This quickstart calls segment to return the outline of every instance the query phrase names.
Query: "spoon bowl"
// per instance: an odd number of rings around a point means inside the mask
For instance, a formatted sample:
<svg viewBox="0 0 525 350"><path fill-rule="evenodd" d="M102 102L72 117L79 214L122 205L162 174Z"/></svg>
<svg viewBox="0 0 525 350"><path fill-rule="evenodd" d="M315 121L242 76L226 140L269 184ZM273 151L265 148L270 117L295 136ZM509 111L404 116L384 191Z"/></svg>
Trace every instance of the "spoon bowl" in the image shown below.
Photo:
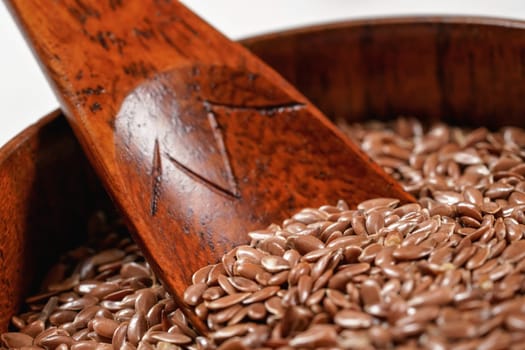
<svg viewBox="0 0 525 350"><path fill-rule="evenodd" d="M177 2L141 1L128 2L13 0L8 2L33 48L57 95L73 129L108 192L123 213L134 235L155 271L174 295L175 301L182 305L181 296L195 270L216 260L234 246L246 241L248 231L282 219L302 207L333 203L343 197L351 206L372 197L395 197L407 202L414 199L334 127L310 102L275 72L237 43L231 42ZM198 328L204 330L197 317L191 317Z"/></svg>

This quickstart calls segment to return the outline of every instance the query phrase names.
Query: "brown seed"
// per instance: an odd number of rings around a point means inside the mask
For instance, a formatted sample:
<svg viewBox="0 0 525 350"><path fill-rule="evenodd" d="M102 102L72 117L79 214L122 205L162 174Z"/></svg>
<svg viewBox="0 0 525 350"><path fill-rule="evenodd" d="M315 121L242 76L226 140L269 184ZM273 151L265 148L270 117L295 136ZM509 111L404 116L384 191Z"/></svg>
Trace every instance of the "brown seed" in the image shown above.
<svg viewBox="0 0 525 350"><path fill-rule="evenodd" d="M320 210L310 208L306 208L297 213L292 216L292 219L295 221L301 222L305 224L310 224L316 222L318 222L324 220L327 216L327 214Z"/></svg>
<svg viewBox="0 0 525 350"><path fill-rule="evenodd" d="M204 283L208 280L208 276L213 267L212 265L208 265L196 271L192 276L192 282L193 284Z"/></svg>
<svg viewBox="0 0 525 350"><path fill-rule="evenodd" d="M49 322L53 325L58 326L65 323L70 322L74 320L77 314L77 312L68 310L60 310L55 312L49 316Z"/></svg>
<svg viewBox="0 0 525 350"><path fill-rule="evenodd" d="M415 310L414 313L398 319L396 322L396 325L405 325L415 323L421 323L423 324L436 319L438 316L440 310L439 307L433 306L427 307L422 307Z"/></svg>
<svg viewBox="0 0 525 350"><path fill-rule="evenodd" d="M372 199L364 201L359 204L358 203L357 209L362 211L365 212L371 209L384 208L394 208L398 205L399 201L398 199L394 198L375 198L377 199Z"/></svg>
<svg viewBox="0 0 525 350"><path fill-rule="evenodd" d="M251 328L251 324L247 323L243 324L240 324L228 326L224 327L217 331L210 334L210 336L214 339L224 339L243 335L247 333L250 329Z"/></svg>
<svg viewBox="0 0 525 350"><path fill-rule="evenodd" d="M490 248L489 260L491 258L493 258L498 257L504 250L507 246L507 244L505 240L500 240Z"/></svg>
<svg viewBox="0 0 525 350"><path fill-rule="evenodd" d="M510 335L502 332L502 330L497 329L492 332L482 340L480 344L478 345L477 349L482 350L504 349L508 349L510 344Z"/></svg>
<svg viewBox="0 0 525 350"><path fill-rule="evenodd" d="M348 296L337 290L329 289L326 290L326 295L329 300L336 306L340 308L351 308L354 306L353 305L349 300Z"/></svg>
<svg viewBox="0 0 525 350"><path fill-rule="evenodd" d="M393 252L393 257L399 260L411 260L420 259L428 255L432 252L433 248L419 245L406 245L408 246L403 246L396 248Z"/></svg>
<svg viewBox="0 0 525 350"><path fill-rule="evenodd" d="M17 332L9 332L1 334L1 339L4 344L10 348L20 348L24 346L31 346L33 343L33 337L30 336L26 334Z"/></svg>
<svg viewBox="0 0 525 350"><path fill-rule="evenodd" d="M437 264L440 265L451 262L452 258L452 254L453 252L451 248L447 246L442 246L444 247L438 248L433 250L430 255L428 261L433 264Z"/></svg>
<svg viewBox="0 0 525 350"><path fill-rule="evenodd" d="M412 297L407 303L411 306L423 306L440 305L444 305L452 301L453 297L453 292L449 288L439 287L429 291L423 292Z"/></svg>
<svg viewBox="0 0 525 350"><path fill-rule="evenodd" d="M476 325L466 321L460 320L455 321L447 322L440 325L439 328L440 332L446 337L451 339L466 338L471 338L476 336L477 332Z"/></svg>
<svg viewBox="0 0 525 350"><path fill-rule="evenodd" d="M320 236L319 237L323 242L328 243L330 239L330 237L334 237L335 240L335 238L334 234L337 236L342 236L342 232L343 232L351 225L350 220L351 222L351 218L350 218L346 220L341 220L337 219L337 221L331 224L323 230Z"/></svg>
<svg viewBox="0 0 525 350"><path fill-rule="evenodd" d="M478 248L475 254L468 260L466 264L466 268L470 270L476 269L483 265L488 258L490 252L490 248L487 246L483 246Z"/></svg>
<svg viewBox="0 0 525 350"><path fill-rule="evenodd" d="M523 235L523 231L525 231L525 226L522 225L518 223L516 219L512 218L508 217L510 218L504 218L504 222L506 229L506 238L511 242L519 240L522 236Z"/></svg>
<svg viewBox="0 0 525 350"><path fill-rule="evenodd" d="M303 275L299 278L298 283L298 294L300 303L304 304L309 296L311 292L313 284L312 278L307 275Z"/></svg>
<svg viewBox="0 0 525 350"><path fill-rule="evenodd" d="M93 330L98 334L103 337L110 338L114 335L113 334L119 325L119 323L113 320L105 318L98 317L93 320Z"/></svg>
<svg viewBox="0 0 525 350"><path fill-rule="evenodd" d="M359 262L358 259L362 252L362 248L355 246L347 246L343 248L343 252L344 262L350 264Z"/></svg>
<svg viewBox="0 0 525 350"><path fill-rule="evenodd" d="M521 332L525 331L525 315L520 313L512 313L506 317L505 320L505 324L508 329L515 331L521 331Z"/></svg>
<svg viewBox="0 0 525 350"><path fill-rule="evenodd" d="M233 267L236 261L236 252L237 248L235 248L224 254L221 260L223 267L227 275L229 276L233 275Z"/></svg>
<svg viewBox="0 0 525 350"><path fill-rule="evenodd" d="M514 189L514 187L510 185L500 182L498 182L493 184L488 187L484 194L487 197L492 199L501 198L506 198Z"/></svg>
<svg viewBox="0 0 525 350"><path fill-rule="evenodd" d="M73 341L74 340L70 337L66 335L57 334L53 334L45 337L40 340L37 344L42 346L46 348L56 349L59 345L63 344L67 346L68 346L72 345Z"/></svg>
<svg viewBox="0 0 525 350"><path fill-rule="evenodd" d="M515 241L510 244L503 252L501 256L502 258L510 263L515 263L525 258L525 241L521 240L517 241Z"/></svg>
<svg viewBox="0 0 525 350"><path fill-rule="evenodd" d="M287 282L289 274L289 271L283 271L278 273L277 273L269 278L267 282L268 285L275 285L273 286L281 285Z"/></svg>
<svg viewBox="0 0 525 350"><path fill-rule="evenodd" d="M304 235L300 236L290 236L287 241L287 245L297 250L300 254L304 255L312 251L324 248L324 243L317 238L311 235Z"/></svg>
<svg viewBox="0 0 525 350"><path fill-rule="evenodd" d="M365 263L369 263L373 261L378 253L383 249L382 245L378 243L375 243L368 245L362 252L358 259L360 262Z"/></svg>
<svg viewBox="0 0 525 350"><path fill-rule="evenodd" d="M216 313L215 313L209 317L213 317L214 321L218 323L225 323L229 321L239 310L243 308L241 304L236 304L226 308L225 308Z"/></svg>
<svg viewBox="0 0 525 350"><path fill-rule="evenodd" d="M266 255L261 259L261 263L262 265L268 272L275 273L290 269L290 266L288 261L283 258L278 256Z"/></svg>
<svg viewBox="0 0 525 350"><path fill-rule="evenodd" d="M131 344L136 345L142 338L146 332L148 328L147 322L144 314L137 312L130 320L127 329L127 339Z"/></svg>
<svg viewBox="0 0 525 350"><path fill-rule="evenodd" d="M251 280L255 279L255 278L257 274L261 274L265 272L262 266L248 262L236 262L233 268L233 274L239 276L244 277ZM220 274L217 274L216 279L217 280L219 275ZM207 285L210 285L209 281Z"/></svg>
<svg viewBox="0 0 525 350"><path fill-rule="evenodd" d="M248 304L258 302L260 302L268 299L275 295L280 289L280 287L276 286L268 286L254 293L253 293L242 301L242 304Z"/></svg>
<svg viewBox="0 0 525 350"><path fill-rule="evenodd" d="M362 283L361 286L360 296L364 305L368 305L381 304L382 301L380 285L376 280L369 278Z"/></svg>
<svg viewBox="0 0 525 350"><path fill-rule="evenodd" d="M318 324L314 325L307 330L296 335L289 341L289 345L293 347L299 348L307 346L316 348L327 347L332 347L336 345L337 335L335 327L328 325L322 325Z"/></svg>
<svg viewBox="0 0 525 350"><path fill-rule="evenodd" d="M33 321L19 331L32 337L36 337L39 334L44 331L45 327L44 321L36 319L38 320Z"/></svg>
<svg viewBox="0 0 525 350"><path fill-rule="evenodd" d="M384 275L385 274L388 278L395 279L404 279L406 274L406 271L400 266L388 265L384 265L386 266L381 266L381 269Z"/></svg>
<svg viewBox="0 0 525 350"><path fill-rule="evenodd" d="M130 262L122 265L120 269L120 275L124 278L138 277L141 278L149 278L151 277L151 273L149 269L142 264L141 264L134 262Z"/></svg>
<svg viewBox="0 0 525 350"><path fill-rule="evenodd" d="M311 268L309 263L305 262L300 262L291 268L289 275L288 280L289 285L295 285L298 283L298 279L302 276L305 275L309 275L310 273Z"/></svg>
<svg viewBox="0 0 525 350"><path fill-rule="evenodd" d="M316 280L315 280L313 285L312 287L312 291L314 292L320 289L325 287L332 277L333 275L333 271L331 270L327 270Z"/></svg>
<svg viewBox="0 0 525 350"><path fill-rule="evenodd" d="M202 298L203 294L207 288L207 284L202 282L195 284L191 285L185 290L183 298L185 303L189 305L194 306L198 304L202 301Z"/></svg>
<svg viewBox="0 0 525 350"><path fill-rule="evenodd" d="M366 235L368 234L367 230L365 226L365 216L361 213L359 212L355 212L351 220L351 225L356 235Z"/></svg>
<svg viewBox="0 0 525 350"><path fill-rule="evenodd" d="M478 207L482 205L483 201L483 196L481 192L476 188L473 186L467 186L463 191L463 196L465 200L473 204ZM467 214L462 214L465 215Z"/></svg>
<svg viewBox="0 0 525 350"><path fill-rule="evenodd" d="M242 245L237 248L236 252L236 256L238 260L242 260L246 259L256 263L260 262L261 258L265 255L263 253L256 249L246 245Z"/></svg>
<svg viewBox="0 0 525 350"><path fill-rule="evenodd" d="M372 211L366 216L365 223L366 230L368 234L373 234L377 233L380 229L384 227L384 216L381 212L377 211Z"/></svg>
<svg viewBox="0 0 525 350"><path fill-rule="evenodd" d="M223 264L221 262L220 264L216 264L210 269L206 282L208 286L212 286L217 284L217 280L219 275L223 275L227 273L226 272Z"/></svg>
<svg viewBox="0 0 525 350"><path fill-rule="evenodd" d="M460 202L456 204L456 209L459 215L470 217L478 221L482 221L483 217L480 210L478 209L477 205L472 203L466 202Z"/></svg>
<svg viewBox="0 0 525 350"><path fill-rule="evenodd" d="M305 303L306 305L312 307L312 306L320 303L324 297L325 295L325 290L323 289L319 289L311 294L308 298Z"/></svg>
<svg viewBox="0 0 525 350"><path fill-rule="evenodd" d="M266 309L264 304L262 303L255 303L250 305L247 309L247 313L249 318L253 320L261 320L265 318L267 313L266 314Z"/></svg>
<svg viewBox="0 0 525 350"><path fill-rule="evenodd" d="M65 310L77 311L80 310L87 308L94 305L98 302L98 298L88 295L81 298L76 299L65 303L60 306L60 309Z"/></svg>
<svg viewBox="0 0 525 350"><path fill-rule="evenodd" d="M70 349L73 350L93 350L97 349L98 343L98 342L91 340L83 340L75 343L71 345ZM125 347L120 347L120 349L125 349Z"/></svg>
<svg viewBox="0 0 525 350"><path fill-rule="evenodd" d="M236 288L232 285L228 278L224 275L219 275L217 280L219 284L220 287L228 294L233 294L237 293L237 292Z"/></svg>
<svg viewBox="0 0 525 350"><path fill-rule="evenodd" d="M233 305L241 302L245 299L249 297L252 293L236 293L234 294L228 295L218 299L208 302L206 302L206 307L207 305L208 309L215 310L222 309Z"/></svg>
<svg viewBox="0 0 525 350"><path fill-rule="evenodd" d="M501 326L504 320L504 318L501 314L500 316L492 317L491 319L483 320L479 326L478 327L476 332L478 336L481 336L486 334Z"/></svg>
<svg viewBox="0 0 525 350"><path fill-rule="evenodd" d="M460 267L475 254L477 250L476 246L471 245L469 246L463 247L459 247L456 249L457 253L452 262L456 267Z"/></svg>
<svg viewBox="0 0 525 350"><path fill-rule="evenodd" d="M179 333L157 332L152 332L150 336L154 339L163 342L174 344L187 344L191 342L191 338L185 335Z"/></svg>
<svg viewBox="0 0 525 350"><path fill-rule="evenodd" d="M452 205L457 203L463 200L463 196L461 194L451 191L434 191L433 194L434 199L443 204Z"/></svg>
<svg viewBox="0 0 525 350"><path fill-rule="evenodd" d="M351 310L342 310L337 313L334 317L334 322L341 327L354 329L363 328L368 328L372 325L373 321L373 317L365 313L359 311Z"/></svg>
<svg viewBox="0 0 525 350"><path fill-rule="evenodd" d="M206 303L200 303L202 304L197 305L194 310L195 310L195 314L202 320L204 320L208 315L208 310L205 304Z"/></svg>
<svg viewBox="0 0 525 350"><path fill-rule="evenodd" d="M113 333L113 337L111 340L111 345L112 343L114 349L120 349L124 343L128 329L128 322L122 322L115 330Z"/></svg>
<svg viewBox="0 0 525 350"><path fill-rule="evenodd" d="M225 294L224 290L220 287L218 286L214 286L216 287L210 287L205 290L202 295L202 299L206 301L210 301L215 300L221 297Z"/></svg>
<svg viewBox="0 0 525 350"><path fill-rule="evenodd" d="M296 265L301 257L300 253L297 250L293 249L287 249L283 255L283 258L288 261L289 265L292 267Z"/></svg>
<svg viewBox="0 0 525 350"><path fill-rule="evenodd" d="M238 276L229 277L230 284L231 283L238 291L243 292L255 292L259 290L260 289L259 285L255 282L246 278Z"/></svg>
<svg viewBox="0 0 525 350"><path fill-rule="evenodd" d="M281 298L274 296L267 300L266 300L264 304L268 312L280 316L284 314L284 309L283 307Z"/></svg>

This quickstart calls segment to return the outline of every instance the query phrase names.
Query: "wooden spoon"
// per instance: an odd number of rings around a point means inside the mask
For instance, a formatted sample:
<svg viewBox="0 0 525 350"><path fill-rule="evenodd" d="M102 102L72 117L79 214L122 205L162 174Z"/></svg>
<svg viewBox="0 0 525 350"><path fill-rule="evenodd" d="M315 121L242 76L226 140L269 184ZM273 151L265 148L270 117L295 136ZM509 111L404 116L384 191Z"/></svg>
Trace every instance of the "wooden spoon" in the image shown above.
<svg viewBox="0 0 525 350"><path fill-rule="evenodd" d="M408 202L414 200L341 133L311 104L287 82L237 43L231 42L178 2L162 0L108 1L82 0L7 0L48 76L76 134L111 196L122 211L151 265L182 306L181 297L195 270L209 263L216 262L224 252L247 240L246 232L281 220L302 207L334 203L342 197L352 205L369 198L381 196L396 197ZM197 328L204 330L197 317L191 317Z"/></svg>

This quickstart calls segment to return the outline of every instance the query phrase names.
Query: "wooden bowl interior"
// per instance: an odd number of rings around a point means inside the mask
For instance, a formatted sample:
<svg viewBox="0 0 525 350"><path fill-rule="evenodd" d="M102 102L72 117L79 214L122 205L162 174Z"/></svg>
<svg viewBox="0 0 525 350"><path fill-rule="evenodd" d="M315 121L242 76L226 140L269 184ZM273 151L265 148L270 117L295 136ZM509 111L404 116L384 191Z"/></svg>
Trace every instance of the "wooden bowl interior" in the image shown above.
<svg viewBox="0 0 525 350"><path fill-rule="evenodd" d="M449 17L445 18L405 18L357 21L270 35L245 42L251 50L276 69L331 118L343 118L354 121L374 118L384 120L400 115L408 115L431 121L441 120L458 125L484 126L496 128L502 125L525 125L523 117L525 109L525 23L505 20Z"/></svg>
<svg viewBox="0 0 525 350"><path fill-rule="evenodd" d="M499 20L454 18L431 18L427 19L395 19L351 22L270 35L246 40L245 45L280 72L330 117L358 121L372 118L387 119L400 115L413 115L429 121L443 120L450 123L494 128L506 124L524 126L525 98L525 32L523 23ZM44 272L60 253L85 239L88 216L97 209L112 207L96 178L66 122L57 111L23 132L0 150L0 187L3 198L0 205L0 331L6 330L11 315L18 310L24 298L38 286Z"/></svg>

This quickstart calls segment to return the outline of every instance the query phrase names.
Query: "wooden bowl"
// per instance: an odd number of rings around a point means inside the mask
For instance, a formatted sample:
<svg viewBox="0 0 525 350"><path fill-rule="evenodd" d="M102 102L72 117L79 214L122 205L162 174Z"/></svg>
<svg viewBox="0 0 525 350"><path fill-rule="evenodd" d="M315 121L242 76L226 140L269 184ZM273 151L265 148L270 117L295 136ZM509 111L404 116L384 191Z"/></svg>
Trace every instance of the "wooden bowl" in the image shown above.
<svg viewBox="0 0 525 350"><path fill-rule="evenodd" d="M525 126L525 50L525 22L482 18L448 17L401 18L353 21L268 35L246 40L245 44L294 84L329 116L357 121L369 118L388 119L401 114L417 116L428 121L443 120L450 123L494 128L506 124ZM65 120L57 110L17 136L0 150L0 287L0 331L6 330L11 315L17 311L24 298L37 286L43 273L62 251L79 244L86 236L87 218L97 209L111 209L111 204L98 182Z"/></svg>

